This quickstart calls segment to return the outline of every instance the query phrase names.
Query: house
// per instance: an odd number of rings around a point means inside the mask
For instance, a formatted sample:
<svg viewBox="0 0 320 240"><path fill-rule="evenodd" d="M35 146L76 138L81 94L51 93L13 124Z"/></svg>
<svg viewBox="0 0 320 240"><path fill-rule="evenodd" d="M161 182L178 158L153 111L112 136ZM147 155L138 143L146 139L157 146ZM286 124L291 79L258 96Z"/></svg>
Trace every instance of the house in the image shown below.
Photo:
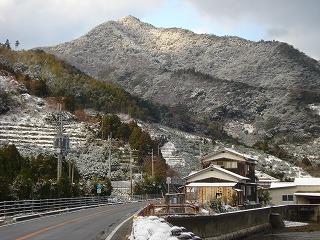
<svg viewBox="0 0 320 240"><path fill-rule="evenodd" d="M256 170L255 172L256 178L256 182L259 187L264 188L269 188L271 185L271 183L276 182L280 182L280 180L269 175L263 172L259 171Z"/></svg>
<svg viewBox="0 0 320 240"><path fill-rule="evenodd" d="M320 178L295 178L294 182L273 182L268 190L272 199L271 198L271 203L276 205L289 204L320 204Z"/></svg>
<svg viewBox="0 0 320 240"><path fill-rule="evenodd" d="M253 158L249 156L228 148L225 148L221 150L205 156L201 160L203 168L200 170L191 174L185 178L186 182L185 191L187 201L203 203L217 198L221 198L226 203L233 206L243 205L246 202L256 202L257 198L257 187L255 175L255 166L257 161Z"/></svg>

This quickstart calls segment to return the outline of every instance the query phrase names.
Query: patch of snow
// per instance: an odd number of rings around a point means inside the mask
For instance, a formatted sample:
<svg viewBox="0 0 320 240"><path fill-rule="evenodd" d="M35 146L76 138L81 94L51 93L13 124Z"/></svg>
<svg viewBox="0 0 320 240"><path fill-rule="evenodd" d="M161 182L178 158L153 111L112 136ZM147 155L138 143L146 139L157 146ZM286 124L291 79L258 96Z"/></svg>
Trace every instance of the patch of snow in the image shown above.
<svg viewBox="0 0 320 240"><path fill-rule="evenodd" d="M315 111L317 115L320 115L320 105L313 104L309 104L308 106L310 109Z"/></svg>
<svg viewBox="0 0 320 240"><path fill-rule="evenodd" d="M255 129L253 125L244 123L242 129L246 132L250 134L252 134L253 133Z"/></svg>
<svg viewBox="0 0 320 240"><path fill-rule="evenodd" d="M151 216L145 217L139 216L134 218L131 235L128 240L167 240L190 239L200 239L191 232L185 232L185 228L176 226L171 226L163 219L155 216Z"/></svg>
<svg viewBox="0 0 320 240"><path fill-rule="evenodd" d="M132 233L129 239L132 240L138 240L151 239L155 240L157 239L161 240L165 240L169 238L171 234L171 228L169 224L162 219L152 216L147 217L143 217L139 216L134 220L132 228Z"/></svg>
<svg viewBox="0 0 320 240"><path fill-rule="evenodd" d="M308 223L300 222L290 221L284 220L285 227L293 227L304 226L308 225Z"/></svg>

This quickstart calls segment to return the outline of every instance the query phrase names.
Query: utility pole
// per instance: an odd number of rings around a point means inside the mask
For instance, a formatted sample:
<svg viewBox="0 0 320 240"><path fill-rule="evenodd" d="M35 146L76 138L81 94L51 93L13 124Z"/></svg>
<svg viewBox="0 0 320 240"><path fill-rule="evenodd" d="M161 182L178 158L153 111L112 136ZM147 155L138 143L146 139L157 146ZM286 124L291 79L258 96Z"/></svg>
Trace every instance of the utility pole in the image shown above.
<svg viewBox="0 0 320 240"><path fill-rule="evenodd" d="M59 119L59 126L58 135L59 139L58 154L57 174L57 181L59 181L61 177L62 173L62 153L63 137L63 133L62 135L63 129L62 117L61 108L61 104L59 104L59 111L58 115Z"/></svg>
<svg viewBox="0 0 320 240"><path fill-rule="evenodd" d="M71 184L75 183L74 182L74 162L72 165L72 171Z"/></svg>
<svg viewBox="0 0 320 240"><path fill-rule="evenodd" d="M129 151L129 159L130 163L129 161L130 167L130 191L131 201L133 201L133 166L134 158L137 156L133 155L133 151L134 152L138 151L135 149L131 149L130 144L128 149Z"/></svg>
<svg viewBox="0 0 320 240"><path fill-rule="evenodd" d="M202 161L201 163L202 157L202 147L203 141L201 140L199 144L199 160L200 168L202 165ZM197 167L197 165L195 168L196 171Z"/></svg>
<svg viewBox="0 0 320 240"><path fill-rule="evenodd" d="M74 167L75 163L73 157L69 160L69 179L72 185L74 182Z"/></svg>
<svg viewBox="0 0 320 240"><path fill-rule="evenodd" d="M112 133L110 133L110 135L108 137L108 149L109 147L108 151L109 149L108 164L109 169L108 173L108 177L110 180L111 182L111 156L112 140Z"/></svg>
<svg viewBox="0 0 320 240"><path fill-rule="evenodd" d="M133 201L133 186L132 171L132 161L133 163L132 155L132 151L129 145L130 160L130 191L131 201Z"/></svg>
<svg viewBox="0 0 320 240"><path fill-rule="evenodd" d="M57 181L59 181L61 177L62 173L62 163L63 155L66 155L68 150L69 150L69 138L63 135L63 131L64 131L63 127L62 116L61 108L61 104L59 104L58 111L58 131L55 139L53 145L57 150L58 155L57 170Z"/></svg>
<svg viewBox="0 0 320 240"><path fill-rule="evenodd" d="M153 151L153 147L152 150L152 161L151 159L152 163L152 179L154 176L154 164Z"/></svg>

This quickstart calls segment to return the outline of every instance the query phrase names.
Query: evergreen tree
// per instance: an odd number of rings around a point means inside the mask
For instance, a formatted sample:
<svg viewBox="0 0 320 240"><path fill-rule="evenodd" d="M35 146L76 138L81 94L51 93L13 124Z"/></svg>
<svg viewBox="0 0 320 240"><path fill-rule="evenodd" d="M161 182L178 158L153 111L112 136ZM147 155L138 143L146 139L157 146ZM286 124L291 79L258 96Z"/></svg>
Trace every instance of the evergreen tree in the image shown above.
<svg viewBox="0 0 320 240"><path fill-rule="evenodd" d="M5 201L9 199L10 188L9 187L9 183L6 177L2 175L0 175L0 201ZM1 173L1 168L0 171Z"/></svg>
<svg viewBox="0 0 320 240"><path fill-rule="evenodd" d="M11 49L10 43L8 39L7 39L4 45L6 47L10 49Z"/></svg>
<svg viewBox="0 0 320 240"><path fill-rule="evenodd" d="M11 194L12 198L16 200L31 199L34 197L32 196L33 190L33 183L31 179L26 176L22 175L18 175L14 181L12 182L11 189Z"/></svg>
<svg viewBox="0 0 320 240"><path fill-rule="evenodd" d="M19 40L16 40L15 45L15 49L17 49L20 43Z"/></svg>

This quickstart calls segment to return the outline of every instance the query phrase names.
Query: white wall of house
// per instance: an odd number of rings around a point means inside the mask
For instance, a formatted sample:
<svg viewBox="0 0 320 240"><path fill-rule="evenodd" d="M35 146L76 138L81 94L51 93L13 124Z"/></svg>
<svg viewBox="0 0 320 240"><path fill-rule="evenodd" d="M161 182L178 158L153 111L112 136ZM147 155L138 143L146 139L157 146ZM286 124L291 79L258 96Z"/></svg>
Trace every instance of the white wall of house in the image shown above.
<svg viewBox="0 0 320 240"><path fill-rule="evenodd" d="M304 193L310 195L315 195L320 194L320 183L319 178L308 178L306 179L298 180L294 182L286 182L272 183L270 188L268 190L272 199L271 198L271 203L275 205L290 204L309 204L308 196L299 196L299 193Z"/></svg>
<svg viewBox="0 0 320 240"><path fill-rule="evenodd" d="M271 198L271 204L277 205L290 204L294 204L295 202L295 198L294 194L297 190L298 189L294 186L290 187L283 187L270 189L268 190L270 194Z"/></svg>

